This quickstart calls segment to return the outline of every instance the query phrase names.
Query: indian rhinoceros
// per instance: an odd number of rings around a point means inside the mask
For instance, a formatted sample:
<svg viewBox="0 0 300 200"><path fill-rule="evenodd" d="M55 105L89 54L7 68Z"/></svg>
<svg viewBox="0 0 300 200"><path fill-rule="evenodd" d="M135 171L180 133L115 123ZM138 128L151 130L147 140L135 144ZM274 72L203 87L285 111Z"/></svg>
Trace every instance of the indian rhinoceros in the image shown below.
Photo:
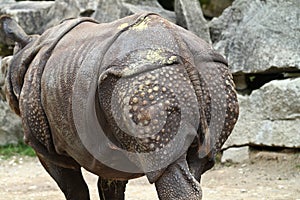
<svg viewBox="0 0 300 200"><path fill-rule="evenodd" d="M41 35L27 35L11 17L1 16L1 31L2 41L15 42L14 54L8 65L6 80L6 97L12 109L22 118L25 142L34 149L41 163L58 185L67 199L75 199L84 200L89 199L89 191L81 173L81 167L99 176L98 185L100 200L124 200L125 187L128 180L146 175L150 183L155 183L159 199L164 200L184 199L195 200L201 199L202 194L199 182L202 174L214 165L214 157L229 136L236 122L238 115L238 103L233 81L225 59L213 50L210 45L190 32L153 13L140 13L109 23L100 24L90 18L66 19L58 25L47 30Z"/></svg>

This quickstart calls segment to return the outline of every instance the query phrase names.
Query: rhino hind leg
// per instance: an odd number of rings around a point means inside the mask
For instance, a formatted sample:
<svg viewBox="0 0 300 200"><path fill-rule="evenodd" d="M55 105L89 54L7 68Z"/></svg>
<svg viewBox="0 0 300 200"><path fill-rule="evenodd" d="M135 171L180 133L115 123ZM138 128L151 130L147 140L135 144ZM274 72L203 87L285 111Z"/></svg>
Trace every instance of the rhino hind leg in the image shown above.
<svg viewBox="0 0 300 200"><path fill-rule="evenodd" d="M202 196L202 191L199 183L193 176L190 172L186 159L186 155L183 155L175 162L168 166L164 172L161 176L155 183L159 199L164 200L175 200L173 199L182 200L187 200L185 199L194 200L201 200Z"/></svg>
<svg viewBox="0 0 300 200"><path fill-rule="evenodd" d="M114 180L102 179L104 178L99 177L98 182L98 188L100 199L101 200L124 200L125 196L125 188L128 181Z"/></svg>
<svg viewBox="0 0 300 200"><path fill-rule="evenodd" d="M41 163L46 170L50 175L56 182L61 190L64 194L66 199L69 200L88 200L90 199L87 185L84 180L80 169L81 168L75 169L64 168L54 164L38 156L39 159Z"/></svg>
<svg viewBox="0 0 300 200"><path fill-rule="evenodd" d="M212 153L210 153L204 157L200 157L197 151L197 149L189 149L188 153L187 154L187 160L189 168L191 173L198 182L202 181L201 180L201 175L205 172L213 167L215 163L215 160Z"/></svg>

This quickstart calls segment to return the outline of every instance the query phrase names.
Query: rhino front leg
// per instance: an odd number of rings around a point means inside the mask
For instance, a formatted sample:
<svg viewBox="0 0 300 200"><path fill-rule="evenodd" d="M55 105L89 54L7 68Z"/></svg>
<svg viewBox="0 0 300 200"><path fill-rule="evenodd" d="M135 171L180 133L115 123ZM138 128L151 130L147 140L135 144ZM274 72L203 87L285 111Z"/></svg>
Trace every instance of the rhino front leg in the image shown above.
<svg viewBox="0 0 300 200"><path fill-rule="evenodd" d="M124 198L125 188L128 181L113 180L109 180L99 177L98 182L98 187L99 195L101 200L124 200Z"/></svg>
<svg viewBox="0 0 300 200"><path fill-rule="evenodd" d="M74 169L64 168L56 165L46 160L39 156L38 157L41 163L46 170L50 175L56 182L61 190L64 194L67 200L89 200L89 193L88 188L83 178L80 168L78 166L78 169Z"/></svg>
<svg viewBox="0 0 300 200"><path fill-rule="evenodd" d="M177 161L173 163L167 168L159 179L155 183L158 195L160 200L187 200L185 199L194 200L201 200L202 196L202 192L201 189L200 184L193 176L190 172L186 159L186 155L180 157Z"/></svg>

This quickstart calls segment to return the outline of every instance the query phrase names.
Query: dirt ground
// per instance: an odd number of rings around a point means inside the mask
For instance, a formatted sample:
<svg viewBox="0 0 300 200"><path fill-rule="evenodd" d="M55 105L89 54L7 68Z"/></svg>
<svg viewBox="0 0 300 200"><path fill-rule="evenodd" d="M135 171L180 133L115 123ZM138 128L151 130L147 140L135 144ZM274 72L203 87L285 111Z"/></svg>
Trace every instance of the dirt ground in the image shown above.
<svg viewBox="0 0 300 200"><path fill-rule="evenodd" d="M203 200L300 200L300 153L284 153L264 152L252 152L249 161L238 164L224 163L226 164L218 164L204 175L201 182L203 193ZM55 183L45 171L39 163L36 158L22 157L14 157L8 160L0 160L0 200L41 200L48 199L63 200L64 197ZM144 177L135 180L131 180L127 186L126 195L126 200L158 200L154 186L149 184ZM83 172L89 186L92 200L99 199L97 193L96 185L97 177L87 172Z"/></svg>

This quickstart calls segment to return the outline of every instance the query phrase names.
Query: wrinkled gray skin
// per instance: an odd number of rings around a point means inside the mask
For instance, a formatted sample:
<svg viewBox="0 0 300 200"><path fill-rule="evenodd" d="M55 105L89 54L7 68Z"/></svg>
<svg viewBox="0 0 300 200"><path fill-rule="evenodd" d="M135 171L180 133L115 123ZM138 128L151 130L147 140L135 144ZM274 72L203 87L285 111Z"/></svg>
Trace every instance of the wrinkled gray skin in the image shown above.
<svg viewBox="0 0 300 200"><path fill-rule="evenodd" d="M110 199L119 200L123 199L127 180L146 175L149 181L155 184L159 198L163 200L184 199L196 200L201 199L202 194L199 182L202 174L213 166L215 153L219 150L231 132L238 117L238 106L232 78L228 71L227 62L204 42L193 34L167 21L156 14L143 13L124 18L108 24L99 24L88 18L68 20L59 25L48 30L40 36L29 36L9 17L3 16L0 21L0 34L3 40L8 42L15 41L16 45L13 57L7 70L6 85L6 96L12 109L22 118L25 134L25 142L34 148L42 164L57 183L67 199L89 199L89 192L81 173L81 166L99 176L98 186L100 199L105 200ZM72 104L76 103L73 98L75 92L81 96L79 100L84 100L89 92L95 94L95 107L97 119L108 137L112 139L117 147L111 147L111 151L121 148L131 152L148 152L165 145L167 141L172 140L181 121L193 125L192 129L196 134L191 145L185 150L172 147L179 157L168 165L157 170L141 172L136 161L130 157L124 158L137 167L137 173L118 170L103 164L90 153L82 142L74 120L79 113L75 113ZM117 109L112 102L112 95L117 95L120 106L128 107L132 121L137 124L142 123L147 127L149 121L161 120L153 114L162 111L168 113L164 130L159 132L156 138L137 139L123 132L120 124L130 124L125 120L117 123L114 114L120 116L127 111ZM90 83L89 77L94 77L88 69L92 67L95 71L96 77L95 88L85 89ZM155 106L160 103L166 107L156 107L152 113L147 110L150 103ZM151 160L144 159L140 161L147 165L153 165ZM185 110L193 110L187 117L182 114ZM125 81L126 87L118 82L122 77ZM129 99L128 106L123 102L124 97ZM175 90L187 92L175 95ZM152 95L161 97L156 102ZM99 146L107 145L98 141ZM184 133L185 137L189 138L189 133ZM76 89L75 82L81 86ZM152 76L145 76L148 72ZM131 84L135 81L136 85Z"/></svg>

